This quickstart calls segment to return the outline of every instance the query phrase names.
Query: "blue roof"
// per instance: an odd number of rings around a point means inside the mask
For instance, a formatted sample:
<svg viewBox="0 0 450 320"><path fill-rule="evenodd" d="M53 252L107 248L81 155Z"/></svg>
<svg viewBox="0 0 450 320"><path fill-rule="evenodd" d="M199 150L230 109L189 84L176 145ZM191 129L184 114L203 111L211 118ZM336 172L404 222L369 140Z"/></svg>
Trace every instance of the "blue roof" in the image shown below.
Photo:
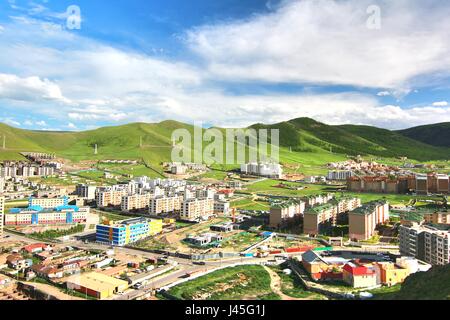
<svg viewBox="0 0 450 320"><path fill-rule="evenodd" d="M29 206L27 209L29 210L36 211L40 212L44 210L43 209L41 206L35 205L37 206Z"/></svg>
<svg viewBox="0 0 450 320"><path fill-rule="evenodd" d="M62 205L64 206L59 206L55 208L56 209L54 210L59 212L65 210L72 210L76 212L80 211L79 210L79 207L74 205Z"/></svg>

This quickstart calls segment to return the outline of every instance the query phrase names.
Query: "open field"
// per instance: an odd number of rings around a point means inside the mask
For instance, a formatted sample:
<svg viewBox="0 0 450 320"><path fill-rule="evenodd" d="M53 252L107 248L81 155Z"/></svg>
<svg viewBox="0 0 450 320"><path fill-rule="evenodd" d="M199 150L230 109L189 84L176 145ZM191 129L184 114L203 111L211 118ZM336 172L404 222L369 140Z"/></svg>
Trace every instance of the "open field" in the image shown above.
<svg viewBox="0 0 450 320"><path fill-rule="evenodd" d="M270 287L271 281L270 277L267 271L261 266L251 265L253 266L244 266L232 267L216 271L209 274L187 282L174 287L169 290L170 294L181 299L190 300L277 300L281 298L278 295L274 294Z"/></svg>
<svg viewBox="0 0 450 320"><path fill-rule="evenodd" d="M295 273L287 274L282 271L288 267L286 263L284 263L278 266L271 266L270 268L280 277L281 281L281 289L284 294L290 297L299 299L312 300L325 300L329 299L326 296L316 293L305 290L301 282L298 277Z"/></svg>

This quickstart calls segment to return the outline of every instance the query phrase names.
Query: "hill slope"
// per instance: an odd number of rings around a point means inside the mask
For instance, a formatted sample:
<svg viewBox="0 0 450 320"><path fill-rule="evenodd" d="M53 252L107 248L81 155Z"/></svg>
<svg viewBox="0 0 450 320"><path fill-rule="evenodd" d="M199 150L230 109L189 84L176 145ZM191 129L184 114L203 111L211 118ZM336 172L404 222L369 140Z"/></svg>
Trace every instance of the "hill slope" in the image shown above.
<svg viewBox="0 0 450 320"><path fill-rule="evenodd" d="M450 159L450 148L432 146L404 136L394 131L367 126L358 126L350 125L332 126L321 123L309 118L299 118L292 120L272 125L266 125L258 124L251 127L256 128L280 128L280 145L301 151L330 150L337 153L353 155L370 155L386 157L391 157L406 156L412 159L421 160Z"/></svg>
<svg viewBox="0 0 450 320"><path fill-rule="evenodd" d="M450 122L446 122L448 123L444 123L429 125L421 126L399 131L397 132L404 136L431 145L443 147L450 147Z"/></svg>
<svg viewBox="0 0 450 320"><path fill-rule="evenodd" d="M0 136L6 135L6 150L0 150L0 159L11 159L20 158L19 152L28 151L50 152L62 157L77 161L89 159L144 159L152 164L170 160L172 148L171 136L174 129L185 129L192 133L195 128L190 125L174 121L165 121L160 123L135 123L119 126L101 128L94 130L79 132L48 132L24 130L0 124ZM326 161L339 155L369 155L387 157L407 156L412 159L421 160L450 159L450 148L432 146L406 137L397 132L366 126L330 126L308 118L301 118L272 125L256 124L250 128L280 129L281 161L291 162L297 154L310 155L308 158L318 157ZM98 149L98 154L94 156L94 147L97 143ZM295 152L290 153L289 149Z"/></svg>

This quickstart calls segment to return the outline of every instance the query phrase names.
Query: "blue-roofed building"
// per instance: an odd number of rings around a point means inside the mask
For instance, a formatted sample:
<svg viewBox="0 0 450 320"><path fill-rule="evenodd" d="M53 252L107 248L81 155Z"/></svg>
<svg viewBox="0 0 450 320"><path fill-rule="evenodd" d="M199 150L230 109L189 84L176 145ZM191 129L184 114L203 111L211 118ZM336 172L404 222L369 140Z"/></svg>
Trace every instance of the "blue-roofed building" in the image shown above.
<svg viewBox="0 0 450 320"><path fill-rule="evenodd" d="M39 205L35 204L26 208L16 208L10 209L8 213L6 213L4 218L5 222L5 225L11 226L42 225L61 225L83 223L87 223L87 218L90 208L88 207L81 207L69 205L62 203L64 204L51 208L46 208Z"/></svg>

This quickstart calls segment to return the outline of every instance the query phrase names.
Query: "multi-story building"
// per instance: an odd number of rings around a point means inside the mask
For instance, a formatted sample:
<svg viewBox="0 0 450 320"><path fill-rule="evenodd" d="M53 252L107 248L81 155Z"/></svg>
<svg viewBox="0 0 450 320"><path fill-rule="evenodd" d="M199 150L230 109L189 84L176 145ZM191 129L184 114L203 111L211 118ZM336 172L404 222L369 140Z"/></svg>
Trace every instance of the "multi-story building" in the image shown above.
<svg viewBox="0 0 450 320"><path fill-rule="evenodd" d="M334 198L323 204L318 204L307 209L304 215L304 233L312 235L317 235L322 232L324 228L336 225L339 215L349 212L361 206L361 201L359 198L351 197L343 197L339 198ZM328 195L324 198L327 199Z"/></svg>
<svg viewBox="0 0 450 320"><path fill-rule="evenodd" d="M141 194L127 195L123 196L121 202L121 210L125 212L133 211L134 210L138 210L149 209L150 203L151 198L152 198L151 194L147 193L143 194Z"/></svg>
<svg viewBox="0 0 450 320"><path fill-rule="evenodd" d="M292 200L286 201L281 202L273 203L270 209L269 223L270 227L277 228L293 219L293 218L298 217L303 215L305 210L306 204L305 202L298 200Z"/></svg>
<svg viewBox="0 0 450 320"><path fill-rule="evenodd" d="M384 223L389 220L389 203L383 200L381 201L377 201L371 202L360 207L350 212L349 213L349 238L356 240L365 240L369 239L374 236L377 225Z"/></svg>
<svg viewBox="0 0 450 320"><path fill-rule="evenodd" d="M4 211L5 199L4 197L0 195L0 237L4 236L3 235L3 231L4 217Z"/></svg>
<svg viewBox="0 0 450 320"><path fill-rule="evenodd" d="M206 198L207 199L193 199L185 200L182 205L182 210L180 216L183 219L192 221L199 220L206 220L214 214L214 200Z"/></svg>
<svg viewBox="0 0 450 320"><path fill-rule="evenodd" d="M445 265L450 263L450 226L446 225L416 225L418 224L410 226L400 226L399 230L400 250L401 254L404 255L417 258L433 265Z"/></svg>
<svg viewBox="0 0 450 320"><path fill-rule="evenodd" d="M423 216L425 223L430 224L450 224L450 212L444 211L446 212L439 212L429 213L425 213Z"/></svg>
<svg viewBox="0 0 450 320"><path fill-rule="evenodd" d="M279 179L282 177L283 170L280 164L272 163L258 163L254 162L256 163L250 163L241 165L241 172L245 174L260 176Z"/></svg>
<svg viewBox="0 0 450 320"><path fill-rule="evenodd" d="M133 219L127 220L119 224L109 225L97 225L96 230L96 242L105 243L116 246L124 246L160 233L162 232L162 227L163 225L162 220L158 219L135 218Z"/></svg>
<svg viewBox="0 0 450 320"><path fill-rule="evenodd" d="M93 185L83 184L78 184L76 187L76 189L75 194L80 197L89 200L95 200L95 196L97 187Z"/></svg>
<svg viewBox="0 0 450 320"><path fill-rule="evenodd" d="M182 207L183 197L181 196L159 196L161 197L152 198L150 199L149 208L149 213L154 215L158 215L163 213L167 213L180 212Z"/></svg>
<svg viewBox="0 0 450 320"><path fill-rule="evenodd" d="M214 203L214 213L220 215L228 215L230 212L230 202L228 201L219 201L215 200Z"/></svg>
<svg viewBox="0 0 450 320"><path fill-rule="evenodd" d="M326 203L324 204L320 204L306 209L305 214L304 212L303 231L304 233L310 235L317 235L322 232L325 227L333 225L336 223L337 211L337 206L330 203Z"/></svg>
<svg viewBox="0 0 450 320"><path fill-rule="evenodd" d="M46 209L49 209L58 207L63 206L67 206L70 199L66 196L62 196L64 197L52 198L41 198L31 197L29 198L28 203L29 207L38 207Z"/></svg>
<svg viewBox="0 0 450 320"><path fill-rule="evenodd" d="M44 225L58 225L69 224L86 223L90 209L89 207L83 207L71 206L65 205L67 206L61 206L49 209L47 208L31 207L23 209L19 208L10 209L10 212L4 214L5 225L10 226Z"/></svg>
<svg viewBox="0 0 450 320"><path fill-rule="evenodd" d="M333 199L334 195L330 193L326 193L328 194L313 195L307 196L303 199L306 203L306 207L312 207L312 206L324 204L328 202L332 199Z"/></svg>
<svg viewBox="0 0 450 320"><path fill-rule="evenodd" d="M336 181L345 181L349 178L353 176L354 176L354 172L351 170L335 170L333 171L329 171L327 176L327 180Z"/></svg>
<svg viewBox="0 0 450 320"><path fill-rule="evenodd" d="M115 207L119 207L122 202L122 197L128 194L128 186L122 186L105 187L97 189L96 198L95 196L96 203L98 208L103 208L111 206Z"/></svg>

